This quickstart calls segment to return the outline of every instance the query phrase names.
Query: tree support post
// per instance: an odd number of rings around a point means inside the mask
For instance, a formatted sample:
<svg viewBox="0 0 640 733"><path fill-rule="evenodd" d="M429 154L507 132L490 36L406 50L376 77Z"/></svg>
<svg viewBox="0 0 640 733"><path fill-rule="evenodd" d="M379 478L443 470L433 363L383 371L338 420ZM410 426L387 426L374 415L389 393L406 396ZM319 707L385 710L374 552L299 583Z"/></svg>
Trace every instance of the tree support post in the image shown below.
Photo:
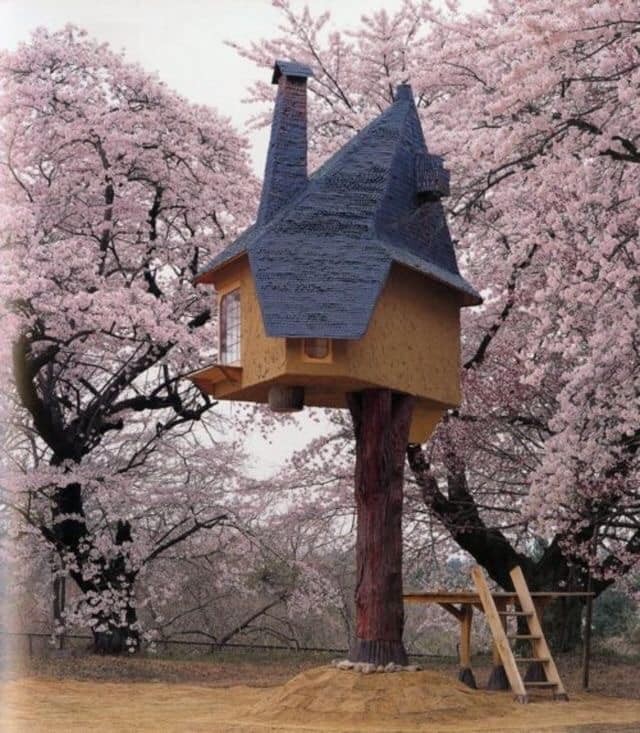
<svg viewBox="0 0 640 733"><path fill-rule="evenodd" d="M353 421L356 444L355 490L357 521L356 561L357 575L355 596L356 616L356 638L350 647L349 657L350 661L384 665L391 662L407 666L408 660L403 643L404 611L402 592L402 519L404 463L414 401L412 396L393 392L388 389L373 389L347 395Z"/></svg>
<svg viewBox="0 0 640 733"><path fill-rule="evenodd" d="M466 605L461 608L460 631L459 664L459 672L458 679L472 689L477 689L476 681L472 670L471 661L471 635L473 615L473 606Z"/></svg>
<svg viewBox="0 0 640 733"><path fill-rule="evenodd" d="M460 604L458 608L454 604L446 603L439 603L440 606L454 616L459 625L460 635L460 641L458 645L459 667L458 680L462 682L472 689L477 689L476 680L471 665L471 635L473 615L473 605Z"/></svg>

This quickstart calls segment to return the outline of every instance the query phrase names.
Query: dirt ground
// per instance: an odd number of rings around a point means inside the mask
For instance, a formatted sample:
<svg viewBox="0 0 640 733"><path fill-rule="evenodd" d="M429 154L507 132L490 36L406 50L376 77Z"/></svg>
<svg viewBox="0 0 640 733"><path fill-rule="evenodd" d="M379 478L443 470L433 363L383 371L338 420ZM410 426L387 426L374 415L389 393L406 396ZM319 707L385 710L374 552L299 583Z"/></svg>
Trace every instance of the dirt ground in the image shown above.
<svg viewBox="0 0 640 733"><path fill-rule="evenodd" d="M573 660L561 660L561 668L570 697L569 703L551 701L548 693L539 693L529 705L514 704L511 694L469 690L455 681L455 664L432 661L423 672L365 675L331 669L328 655L267 654L260 656L225 652L199 660L144 658L117 659L83 654L5 660L2 686L3 730L13 733L71 731L171 733L180 731L218 733L332 732L405 733L485 733L493 730L502 733L568 732L575 733L640 732L639 664L597 660L592 668L593 692L579 692L579 666ZM480 659L475 672L480 686L485 682L489 669Z"/></svg>

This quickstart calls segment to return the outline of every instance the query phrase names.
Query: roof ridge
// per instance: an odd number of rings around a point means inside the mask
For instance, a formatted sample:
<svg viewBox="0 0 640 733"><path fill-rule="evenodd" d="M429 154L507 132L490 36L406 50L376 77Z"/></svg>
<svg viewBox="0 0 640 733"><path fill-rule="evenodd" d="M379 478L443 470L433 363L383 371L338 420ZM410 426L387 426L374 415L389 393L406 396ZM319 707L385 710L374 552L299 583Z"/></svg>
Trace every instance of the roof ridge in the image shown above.
<svg viewBox="0 0 640 733"><path fill-rule="evenodd" d="M393 179L393 172L395 164L401 153L401 143L405 136L407 126L409 125L411 118L411 111L417 112L413 97L409 98L403 97L397 99L389 109L392 109L399 105L406 107L405 114L395 150L392 156L391 164L388 168L386 174L386 184L379 199L375 210L373 219L376 229L376 233L384 231L384 228L378 226L378 218L387 202L387 198L390 191ZM426 150L426 143L423 136L422 141Z"/></svg>

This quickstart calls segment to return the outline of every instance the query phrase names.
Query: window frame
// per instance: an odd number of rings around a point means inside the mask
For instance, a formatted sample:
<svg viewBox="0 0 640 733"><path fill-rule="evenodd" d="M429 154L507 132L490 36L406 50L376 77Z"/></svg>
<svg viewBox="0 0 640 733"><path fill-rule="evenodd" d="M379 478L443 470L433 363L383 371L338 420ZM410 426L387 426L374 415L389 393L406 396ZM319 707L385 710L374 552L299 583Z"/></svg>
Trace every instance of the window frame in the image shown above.
<svg viewBox="0 0 640 733"><path fill-rule="evenodd" d="M329 338L323 339L328 342L328 350L326 356L322 357L314 357L307 354L305 346L307 341L318 339L311 339L301 338L301 354L303 362L312 363L333 363L333 339Z"/></svg>
<svg viewBox="0 0 640 733"><path fill-rule="evenodd" d="M217 294L218 298L218 360L221 366L240 366L242 362L242 290L240 282L234 282L220 289ZM223 360L223 326L227 327L226 320L223 325L223 308L224 299L237 292L238 294L238 306L239 314L237 326L238 330L237 347L237 359L230 361ZM226 328L227 333L228 335L228 328ZM227 347L226 351L230 350Z"/></svg>

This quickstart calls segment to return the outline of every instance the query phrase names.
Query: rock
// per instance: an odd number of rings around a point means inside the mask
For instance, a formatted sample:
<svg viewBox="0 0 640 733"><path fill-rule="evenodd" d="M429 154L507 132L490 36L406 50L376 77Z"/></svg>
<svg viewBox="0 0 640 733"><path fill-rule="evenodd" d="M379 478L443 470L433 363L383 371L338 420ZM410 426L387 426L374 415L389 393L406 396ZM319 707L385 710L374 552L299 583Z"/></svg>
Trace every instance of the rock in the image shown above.
<svg viewBox="0 0 640 733"><path fill-rule="evenodd" d="M331 666L343 670L351 670L365 674L389 672L415 672L423 670L419 665L410 665L404 666L391 662L386 665L379 665L363 662L352 662L346 659L344 660L335 659L331 661Z"/></svg>
<svg viewBox="0 0 640 733"><path fill-rule="evenodd" d="M354 669L355 665L351 661L347 660L341 660L343 661L339 661L336 665L337 668L343 670L349 670Z"/></svg>

